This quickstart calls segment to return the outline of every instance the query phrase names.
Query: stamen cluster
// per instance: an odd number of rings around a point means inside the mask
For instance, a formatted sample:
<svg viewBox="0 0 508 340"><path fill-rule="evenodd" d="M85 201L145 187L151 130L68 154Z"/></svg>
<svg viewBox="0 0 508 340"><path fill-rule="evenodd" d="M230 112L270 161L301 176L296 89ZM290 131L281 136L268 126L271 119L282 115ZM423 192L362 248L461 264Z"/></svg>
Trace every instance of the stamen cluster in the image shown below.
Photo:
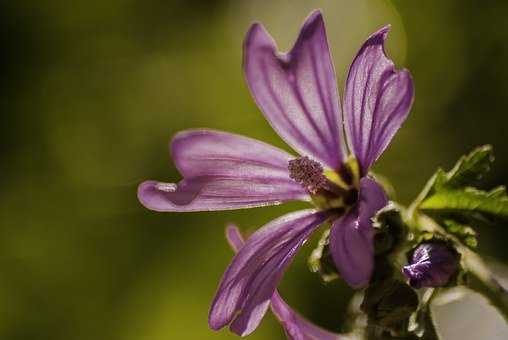
<svg viewBox="0 0 508 340"><path fill-rule="evenodd" d="M308 192L312 194L316 194L319 189L323 188L326 183L326 178L323 173L323 169L322 165L318 162L313 160L306 156L304 156L289 161L288 165L289 173L290 178L291 178L303 186Z"/></svg>

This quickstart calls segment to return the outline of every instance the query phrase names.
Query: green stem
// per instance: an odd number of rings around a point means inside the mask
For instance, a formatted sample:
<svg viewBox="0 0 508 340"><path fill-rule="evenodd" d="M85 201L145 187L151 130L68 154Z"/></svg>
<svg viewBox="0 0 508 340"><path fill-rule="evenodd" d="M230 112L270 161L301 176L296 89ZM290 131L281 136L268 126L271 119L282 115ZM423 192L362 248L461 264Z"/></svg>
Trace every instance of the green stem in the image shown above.
<svg viewBox="0 0 508 340"><path fill-rule="evenodd" d="M493 274L480 257L475 253L467 249L467 253L464 256L465 264L469 272L468 279L466 285L471 289L484 296L492 306L496 308L508 323L508 292L495 278Z"/></svg>
<svg viewBox="0 0 508 340"><path fill-rule="evenodd" d="M425 307L428 308L425 312L423 316L423 321L425 325L425 328L423 336L420 340L436 340L440 339L440 337L435 327L430 306Z"/></svg>
<svg viewBox="0 0 508 340"><path fill-rule="evenodd" d="M437 340L441 339L435 326L432 314L431 306L432 300L438 295L439 288L430 288L424 295L422 298L422 309L418 313L420 317L419 321L423 327L423 335L421 340Z"/></svg>

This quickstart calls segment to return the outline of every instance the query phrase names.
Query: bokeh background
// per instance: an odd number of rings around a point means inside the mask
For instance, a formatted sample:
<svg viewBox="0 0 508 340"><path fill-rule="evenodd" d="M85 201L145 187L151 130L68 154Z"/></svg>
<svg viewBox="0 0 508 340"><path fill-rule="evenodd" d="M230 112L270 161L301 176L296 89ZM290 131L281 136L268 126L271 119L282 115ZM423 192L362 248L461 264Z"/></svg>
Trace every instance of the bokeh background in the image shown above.
<svg viewBox="0 0 508 340"><path fill-rule="evenodd" d="M438 166L450 167L459 156L478 144L493 143L497 156L496 166L484 185L505 184L508 177L507 135L508 113L508 1L459 0L393 1L380 0L330 1L179 0L54 0L0 1L1 67L0 77L2 122L0 126L1 173L0 208L0 339L61 340L107 339L111 340L234 339L228 331L212 332L207 327L208 307L221 276L232 255L223 238L225 223L234 222L249 231L302 204L221 213L159 214L144 209L136 200L136 185L147 178L174 181L180 178L168 155L168 143L173 133L186 128L209 127L248 135L288 149L269 126L251 99L241 72L242 39L252 21L263 21L283 49L289 49L305 16L313 9L322 7L341 90L350 61L365 38L384 24L393 24L386 50L399 66L410 68L416 84L416 100L411 115L375 169L390 178L402 203L408 204ZM320 325L338 330L351 291L340 282L323 287L316 276L308 272L305 262L310 246L302 251L283 280L281 291L290 303ZM464 308L460 303L447 312L440 312L448 338L465 339L504 339L508 332L505 324L477 299ZM502 263L508 261L507 230L480 230L480 251ZM270 315L251 339L283 339L282 330Z"/></svg>

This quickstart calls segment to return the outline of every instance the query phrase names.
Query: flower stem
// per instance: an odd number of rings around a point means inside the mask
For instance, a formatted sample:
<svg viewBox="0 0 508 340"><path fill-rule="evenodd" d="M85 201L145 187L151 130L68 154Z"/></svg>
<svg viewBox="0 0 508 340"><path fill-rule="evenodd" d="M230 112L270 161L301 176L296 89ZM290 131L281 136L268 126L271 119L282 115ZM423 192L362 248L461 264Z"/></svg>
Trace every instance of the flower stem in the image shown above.
<svg viewBox="0 0 508 340"><path fill-rule="evenodd" d="M484 296L492 306L496 308L505 320L508 323L508 292L496 279L493 274L484 262L479 255L467 249L464 258L465 264L469 272L468 279L465 284L471 289Z"/></svg>

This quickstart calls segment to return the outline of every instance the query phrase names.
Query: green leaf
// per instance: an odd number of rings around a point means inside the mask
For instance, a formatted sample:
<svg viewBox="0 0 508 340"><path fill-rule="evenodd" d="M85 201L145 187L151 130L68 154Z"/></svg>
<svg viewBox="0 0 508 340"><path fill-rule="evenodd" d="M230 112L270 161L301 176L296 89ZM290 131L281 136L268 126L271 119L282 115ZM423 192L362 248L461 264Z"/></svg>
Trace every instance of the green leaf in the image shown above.
<svg viewBox="0 0 508 340"><path fill-rule="evenodd" d="M489 197L494 198L502 198L502 197L507 195L506 188L503 186L499 186L493 189L488 193Z"/></svg>
<svg viewBox="0 0 508 340"><path fill-rule="evenodd" d="M473 249L477 247L477 235L473 228L469 225L460 223L455 220L451 219L444 219L441 223L447 232L454 235L464 244L469 247Z"/></svg>
<svg viewBox="0 0 508 340"><path fill-rule="evenodd" d="M426 184L424 188L412 205L417 206L428 197L439 191L447 189L454 189L474 185L489 171L494 159L492 145L485 145L476 148L467 155L461 157L450 171L447 172L439 168Z"/></svg>
<svg viewBox="0 0 508 340"><path fill-rule="evenodd" d="M484 215L506 219L508 218L508 197L503 187L499 187L489 192L479 190L474 188L454 189L449 189L438 191L433 194L422 202L419 207L422 210L455 213L459 212L470 213L479 213Z"/></svg>
<svg viewBox="0 0 508 340"><path fill-rule="evenodd" d="M458 188L475 184L489 171L494 159L493 150L491 145L486 145L478 147L468 154L460 158L453 168L443 178L441 176L439 185L444 187L453 188ZM445 183L441 182L443 179Z"/></svg>

